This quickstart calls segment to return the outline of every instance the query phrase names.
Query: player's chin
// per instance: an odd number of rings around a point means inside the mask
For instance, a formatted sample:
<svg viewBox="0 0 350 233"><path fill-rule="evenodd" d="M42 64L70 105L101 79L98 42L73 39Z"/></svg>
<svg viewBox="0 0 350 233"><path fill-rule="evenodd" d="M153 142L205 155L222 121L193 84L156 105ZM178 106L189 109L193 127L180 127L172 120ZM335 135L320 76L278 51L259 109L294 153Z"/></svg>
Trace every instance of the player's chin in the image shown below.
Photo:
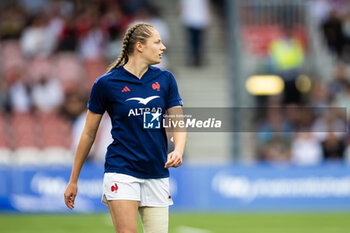
<svg viewBox="0 0 350 233"><path fill-rule="evenodd" d="M161 62L161 58L157 59L156 59L150 62L150 65L155 65L160 63Z"/></svg>

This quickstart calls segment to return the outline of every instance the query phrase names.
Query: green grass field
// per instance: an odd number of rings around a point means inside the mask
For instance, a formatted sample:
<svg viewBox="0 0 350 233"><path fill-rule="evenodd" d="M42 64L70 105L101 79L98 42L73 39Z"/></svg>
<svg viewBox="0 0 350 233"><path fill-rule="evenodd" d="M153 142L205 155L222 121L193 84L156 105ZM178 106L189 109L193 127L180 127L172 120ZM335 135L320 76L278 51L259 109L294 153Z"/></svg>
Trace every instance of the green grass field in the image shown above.
<svg viewBox="0 0 350 233"><path fill-rule="evenodd" d="M238 214L203 214L195 213L191 214L173 213L170 217L170 225L169 233L268 233L350 233L350 213L309 213L297 214L285 213L281 214L277 213L273 214L254 214L250 213ZM111 220L108 214L80 215L30 215L0 214L0 233L78 233L113 233L114 231ZM142 232L140 224L138 232Z"/></svg>

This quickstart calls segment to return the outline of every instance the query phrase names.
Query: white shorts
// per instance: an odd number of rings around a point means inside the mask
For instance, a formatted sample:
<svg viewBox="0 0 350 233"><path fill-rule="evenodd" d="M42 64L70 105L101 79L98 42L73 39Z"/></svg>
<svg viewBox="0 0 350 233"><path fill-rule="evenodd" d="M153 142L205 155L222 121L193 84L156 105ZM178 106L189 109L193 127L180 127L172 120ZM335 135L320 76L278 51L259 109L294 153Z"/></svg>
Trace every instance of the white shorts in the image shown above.
<svg viewBox="0 0 350 233"><path fill-rule="evenodd" d="M140 202L139 206L141 207L145 206L152 207L166 207L173 204L169 189L169 178L149 179L144 179L138 178L128 175L117 173L104 173L103 186L102 203L106 205L108 200L134 200Z"/></svg>

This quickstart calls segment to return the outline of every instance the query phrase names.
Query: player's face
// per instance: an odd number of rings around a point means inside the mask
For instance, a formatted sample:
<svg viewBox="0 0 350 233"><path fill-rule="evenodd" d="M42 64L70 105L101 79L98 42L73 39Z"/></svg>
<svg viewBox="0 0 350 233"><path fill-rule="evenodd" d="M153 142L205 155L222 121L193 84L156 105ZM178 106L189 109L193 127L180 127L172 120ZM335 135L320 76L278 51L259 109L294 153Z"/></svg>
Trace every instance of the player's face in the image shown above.
<svg viewBox="0 0 350 233"><path fill-rule="evenodd" d="M166 48L162 42L159 34L158 31L152 28L151 30L152 34L152 36L147 39L145 44L144 46L143 55L146 60L150 65L155 64L157 64L161 62L163 52L167 49Z"/></svg>

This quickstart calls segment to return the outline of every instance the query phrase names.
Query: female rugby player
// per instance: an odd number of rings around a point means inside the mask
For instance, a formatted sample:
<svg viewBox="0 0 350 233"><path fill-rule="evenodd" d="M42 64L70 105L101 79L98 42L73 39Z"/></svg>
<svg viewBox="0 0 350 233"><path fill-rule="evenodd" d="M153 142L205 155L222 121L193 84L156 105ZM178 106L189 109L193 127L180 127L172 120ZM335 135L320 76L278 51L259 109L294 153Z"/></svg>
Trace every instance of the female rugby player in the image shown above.
<svg viewBox="0 0 350 233"><path fill-rule="evenodd" d="M77 194L77 183L80 172L94 141L99 124L103 114L107 110L112 122L112 128L111 132L114 142L108 146L106 154L102 202L108 205L116 232L131 233L137 233L137 212L139 211L145 232L162 233L168 232L168 208L172 201L169 191L169 173L168 168L181 166L187 133L178 129L174 133L174 150L167 155L167 140L164 128L160 126L163 114L173 115L182 112L182 102L178 92L177 84L172 74L168 71L157 68L151 65L159 63L166 48L163 44L157 30L149 24L139 23L129 28L124 36L122 50L120 56L109 68L107 73L97 79L92 88L88 106L86 121L76 152L70 180L64 194L66 207L73 209L75 198Z"/></svg>

